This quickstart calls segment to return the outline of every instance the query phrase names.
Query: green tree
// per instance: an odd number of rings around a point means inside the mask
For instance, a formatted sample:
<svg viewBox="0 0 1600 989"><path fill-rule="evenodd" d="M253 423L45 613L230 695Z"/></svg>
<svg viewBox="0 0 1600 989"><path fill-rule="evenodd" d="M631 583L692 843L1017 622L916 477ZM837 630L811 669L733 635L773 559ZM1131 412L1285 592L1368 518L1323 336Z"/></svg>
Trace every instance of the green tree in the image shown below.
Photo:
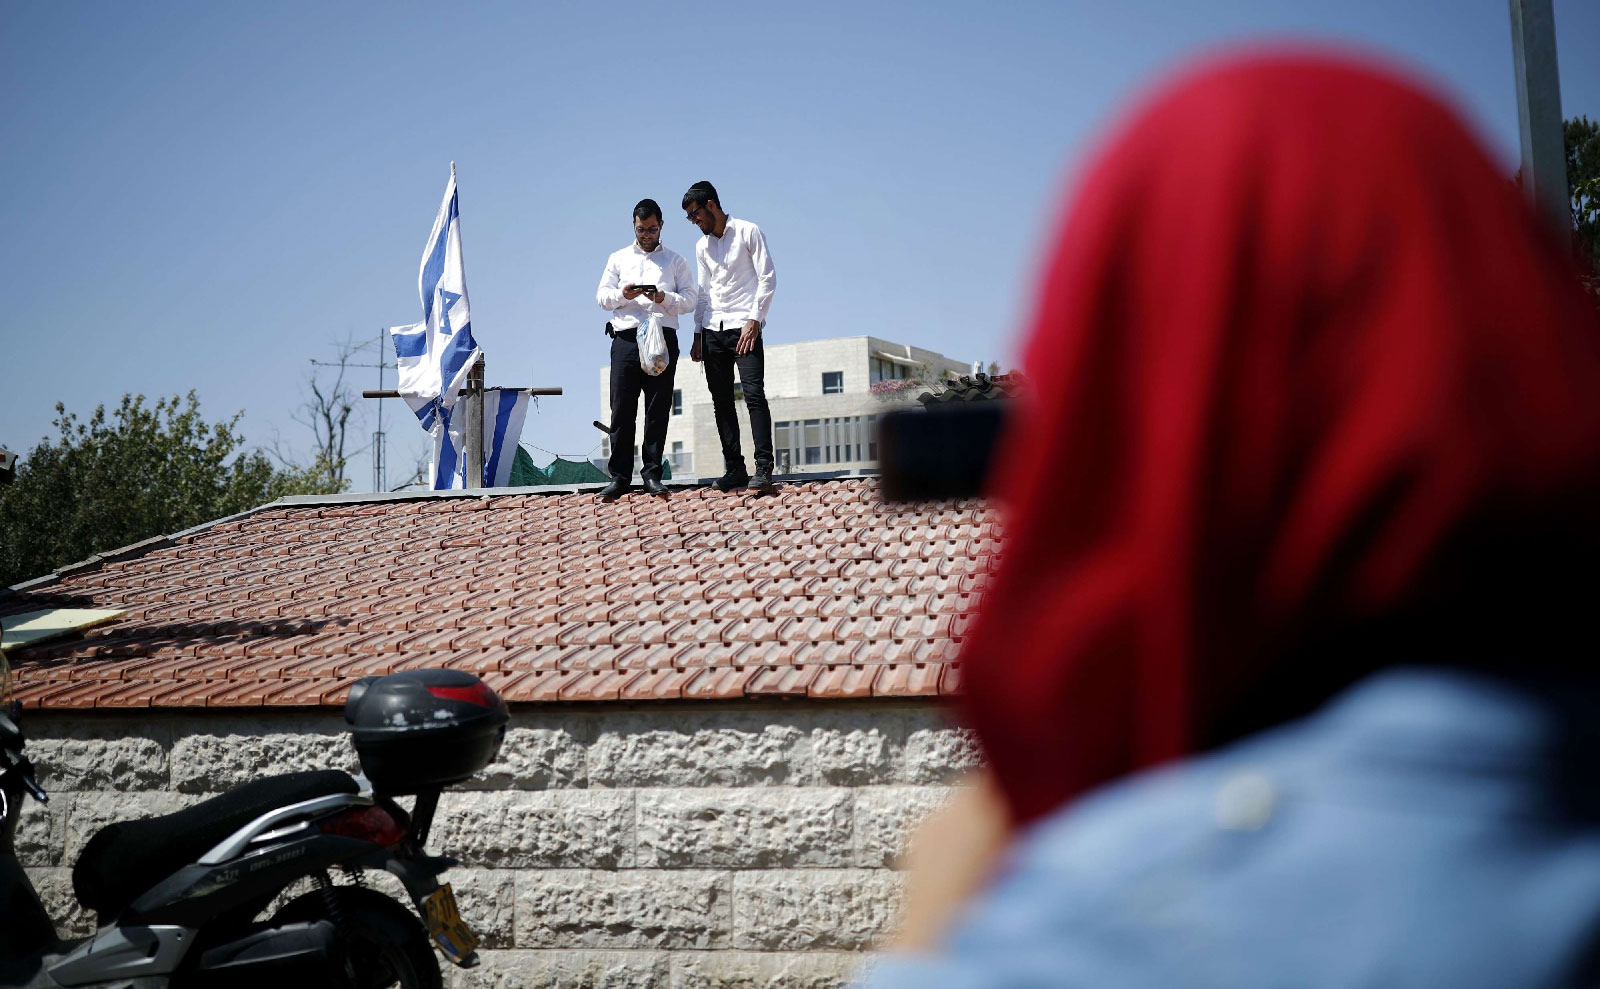
<svg viewBox="0 0 1600 989"><path fill-rule="evenodd" d="M1600 277L1600 123L1590 121L1585 115L1564 122L1563 131L1567 175L1573 220L1579 243L1596 273Z"/></svg>
<svg viewBox="0 0 1600 989"><path fill-rule="evenodd" d="M0 489L0 586L7 586L101 552L233 514L289 494L323 493L339 489L330 485L328 464L278 470L260 451L241 451L243 440L236 428L242 413L224 421L206 423L194 391L184 399L176 396L147 404L144 396L125 395L113 413L100 406L85 424L57 403L57 439L44 438L18 466L13 485Z"/></svg>

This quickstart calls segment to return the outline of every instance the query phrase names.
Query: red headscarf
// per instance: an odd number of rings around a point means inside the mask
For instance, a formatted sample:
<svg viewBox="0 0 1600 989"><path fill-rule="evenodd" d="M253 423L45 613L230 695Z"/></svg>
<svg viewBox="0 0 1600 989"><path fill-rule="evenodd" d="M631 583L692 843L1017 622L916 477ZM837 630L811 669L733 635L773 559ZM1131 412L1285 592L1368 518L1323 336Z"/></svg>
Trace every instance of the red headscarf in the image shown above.
<svg viewBox="0 0 1600 989"><path fill-rule="evenodd" d="M1600 489L1600 324L1564 253L1450 110L1396 76L1331 56L1283 55L1233 59L1189 75L1136 115L1091 170L1052 248L1024 361L1034 392L1022 402L996 462L1008 544L965 655L966 711L1020 823L1105 780L1206 747L1325 696L1375 666L1401 662L1524 662L1525 656L1485 654L1526 644L1544 651L1560 638L1519 634L1583 627L1563 597L1570 556L1594 564Z"/></svg>

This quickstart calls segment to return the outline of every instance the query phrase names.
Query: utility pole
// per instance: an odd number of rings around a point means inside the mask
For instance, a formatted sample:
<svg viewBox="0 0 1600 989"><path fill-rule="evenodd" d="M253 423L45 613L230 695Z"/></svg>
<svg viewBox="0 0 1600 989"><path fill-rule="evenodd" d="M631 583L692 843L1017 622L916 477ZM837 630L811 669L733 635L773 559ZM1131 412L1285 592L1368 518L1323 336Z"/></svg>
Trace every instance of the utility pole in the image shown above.
<svg viewBox="0 0 1600 989"><path fill-rule="evenodd" d="M373 451L374 491L383 492L388 490L386 463L386 436L383 426L383 403L380 399L378 403L377 428L374 434L372 447ZM387 328L380 327L377 342L379 351L378 374L378 391L385 389L384 372L386 366L386 355L384 339L388 336Z"/></svg>
<svg viewBox="0 0 1600 989"><path fill-rule="evenodd" d="M1565 168L1565 156L1552 0L1510 0L1510 9L1520 136L1522 185L1536 211L1569 238L1571 229L1570 200Z"/></svg>
<svg viewBox="0 0 1600 989"><path fill-rule="evenodd" d="M383 404L380 400L378 404L377 425L372 444L374 491L382 492L387 490L386 452L386 434L383 428ZM379 391L384 391L384 369L393 366L386 361L385 339L388 335L387 328L381 328L376 343L379 351L377 364L353 362L347 359L339 362L328 362L312 359L310 363L317 367L362 368L377 368ZM352 349L351 354L365 349L366 343ZM370 397L371 392L363 392L363 397ZM392 397L394 393L386 392Z"/></svg>

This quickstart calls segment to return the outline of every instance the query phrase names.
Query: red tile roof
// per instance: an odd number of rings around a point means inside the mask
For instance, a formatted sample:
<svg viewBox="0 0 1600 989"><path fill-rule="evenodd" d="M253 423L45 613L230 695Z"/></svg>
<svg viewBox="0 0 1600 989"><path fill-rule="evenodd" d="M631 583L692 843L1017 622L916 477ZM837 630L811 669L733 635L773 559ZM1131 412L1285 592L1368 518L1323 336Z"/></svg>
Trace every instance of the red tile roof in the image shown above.
<svg viewBox="0 0 1600 989"><path fill-rule="evenodd" d="M725 494L708 487L678 489L668 500L635 495L604 504L593 493L469 494L361 501L357 498L293 499L175 537L110 554L0 601L0 614L55 606L123 608L126 617L75 639L11 652L19 698L33 708L325 706L339 704L355 678L410 668L440 666L471 670L513 702L696 699L926 697L957 690L956 650L996 558L1000 531L994 513L978 501L913 506L885 505L871 479L787 483L775 495Z"/></svg>

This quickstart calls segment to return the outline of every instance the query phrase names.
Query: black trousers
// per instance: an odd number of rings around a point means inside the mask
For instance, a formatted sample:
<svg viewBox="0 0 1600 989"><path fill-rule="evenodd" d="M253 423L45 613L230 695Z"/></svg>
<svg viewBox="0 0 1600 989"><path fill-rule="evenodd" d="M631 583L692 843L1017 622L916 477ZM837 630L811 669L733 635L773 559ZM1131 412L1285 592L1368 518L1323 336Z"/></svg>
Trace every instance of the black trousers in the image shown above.
<svg viewBox="0 0 1600 989"><path fill-rule="evenodd" d="M722 449L725 471L734 474L747 473L740 444L739 425L733 393L733 373L737 369L751 425L756 469L771 471L774 463L772 422L764 387L764 349L759 336L750 352L742 356L737 354L737 345L741 332L741 328L723 329L710 328L702 331L702 353L708 387L712 397L716 424Z"/></svg>
<svg viewBox="0 0 1600 989"><path fill-rule="evenodd" d="M661 464L673 398L675 374L679 352L676 330L664 329L670 362L662 374L651 376L641 368L636 329L612 333L607 323L607 331L612 335L610 359L611 443L608 471L613 479L631 481L633 470L633 453L639 397L642 391L645 401L645 425L640 454L640 477L661 478Z"/></svg>

